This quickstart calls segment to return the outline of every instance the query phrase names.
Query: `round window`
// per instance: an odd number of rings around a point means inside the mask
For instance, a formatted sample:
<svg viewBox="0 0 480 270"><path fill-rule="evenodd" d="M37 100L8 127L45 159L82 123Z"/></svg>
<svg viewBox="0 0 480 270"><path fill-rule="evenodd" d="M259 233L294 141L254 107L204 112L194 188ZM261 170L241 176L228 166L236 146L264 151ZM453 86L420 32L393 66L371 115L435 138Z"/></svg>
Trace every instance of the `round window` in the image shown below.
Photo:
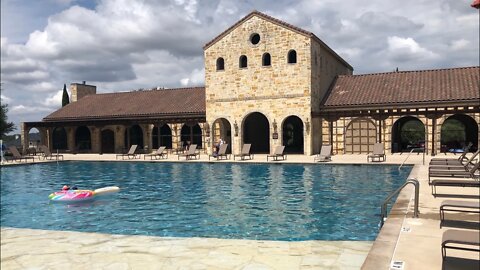
<svg viewBox="0 0 480 270"><path fill-rule="evenodd" d="M250 42L254 45L258 44L260 41L260 35L257 33L253 33L250 37Z"/></svg>

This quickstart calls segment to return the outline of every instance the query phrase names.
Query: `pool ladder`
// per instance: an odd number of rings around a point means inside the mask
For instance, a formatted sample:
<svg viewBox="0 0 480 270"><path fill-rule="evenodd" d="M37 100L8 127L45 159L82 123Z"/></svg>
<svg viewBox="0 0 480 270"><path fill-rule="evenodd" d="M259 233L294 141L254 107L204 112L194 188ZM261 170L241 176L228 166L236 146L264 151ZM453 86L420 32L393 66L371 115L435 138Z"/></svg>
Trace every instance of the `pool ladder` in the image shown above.
<svg viewBox="0 0 480 270"><path fill-rule="evenodd" d="M389 195L387 197L383 202L381 209L381 215L380 228L382 227L386 219L387 215L387 205L390 200L396 195L406 186L409 184L413 184L415 188L414 209L414 217L418 219L419 212L418 208L419 200L419 187L420 189L419 181L416 179L407 179L407 181L401 186L396 190L394 191Z"/></svg>

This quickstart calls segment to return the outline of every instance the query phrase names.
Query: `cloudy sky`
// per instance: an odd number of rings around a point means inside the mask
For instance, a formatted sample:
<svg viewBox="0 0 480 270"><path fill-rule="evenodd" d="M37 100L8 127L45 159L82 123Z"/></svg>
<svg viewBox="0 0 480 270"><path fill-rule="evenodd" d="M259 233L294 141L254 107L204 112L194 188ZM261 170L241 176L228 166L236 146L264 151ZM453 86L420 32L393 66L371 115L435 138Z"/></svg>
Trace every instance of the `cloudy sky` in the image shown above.
<svg viewBox="0 0 480 270"><path fill-rule="evenodd" d="M22 121L37 121L61 107L61 90L64 84L86 81L90 84L97 85L97 92L115 92L143 88L197 86L204 83L203 45L253 10L257 10L314 33L354 67L354 74L394 71L397 67L402 70L431 69L479 65L479 11L470 7L473 0L363 0L348 1L328 0L80 0L1 0L1 101L9 106L8 118L18 126Z"/></svg>

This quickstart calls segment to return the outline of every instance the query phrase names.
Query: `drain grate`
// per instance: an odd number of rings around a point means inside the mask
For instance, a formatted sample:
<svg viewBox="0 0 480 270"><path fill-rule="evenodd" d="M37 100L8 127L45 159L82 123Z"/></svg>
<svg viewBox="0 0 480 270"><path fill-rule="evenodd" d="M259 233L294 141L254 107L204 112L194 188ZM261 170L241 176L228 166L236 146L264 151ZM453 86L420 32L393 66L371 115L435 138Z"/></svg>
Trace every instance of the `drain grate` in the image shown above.
<svg viewBox="0 0 480 270"><path fill-rule="evenodd" d="M409 227L402 227L401 231L404 232L409 233L407 232L411 232L411 228Z"/></svg>
<svg viewBox="0 0 480 270"><path fill-rule="evenodd" d="M400 270L404 269L404 262L402 261L393 261L391 264L390 270L391 269Z"/></svg>

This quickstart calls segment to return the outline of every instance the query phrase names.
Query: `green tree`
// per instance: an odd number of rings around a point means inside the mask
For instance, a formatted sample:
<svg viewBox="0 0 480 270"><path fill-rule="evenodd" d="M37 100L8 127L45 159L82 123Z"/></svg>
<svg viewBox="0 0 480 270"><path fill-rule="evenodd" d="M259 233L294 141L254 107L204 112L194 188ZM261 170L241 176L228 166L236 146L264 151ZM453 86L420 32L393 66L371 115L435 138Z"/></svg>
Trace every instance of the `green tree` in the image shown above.
<svg viewBox="0 0 480 270"><path fill-rule="evenodd" d="M63 89L62 103L62 107L67 106L65 105L69 104L69 97L66 87L65 83Z"/></svg>
<svg viewBox="0 0 480 270"><path fill-rule="evenodd" d="M12 132L14 129L15 131L15 126L13 122L8 122L7 114L8 110L8 104L1 104L0 121L0 137L3 138L6 134Z"/></svg>

